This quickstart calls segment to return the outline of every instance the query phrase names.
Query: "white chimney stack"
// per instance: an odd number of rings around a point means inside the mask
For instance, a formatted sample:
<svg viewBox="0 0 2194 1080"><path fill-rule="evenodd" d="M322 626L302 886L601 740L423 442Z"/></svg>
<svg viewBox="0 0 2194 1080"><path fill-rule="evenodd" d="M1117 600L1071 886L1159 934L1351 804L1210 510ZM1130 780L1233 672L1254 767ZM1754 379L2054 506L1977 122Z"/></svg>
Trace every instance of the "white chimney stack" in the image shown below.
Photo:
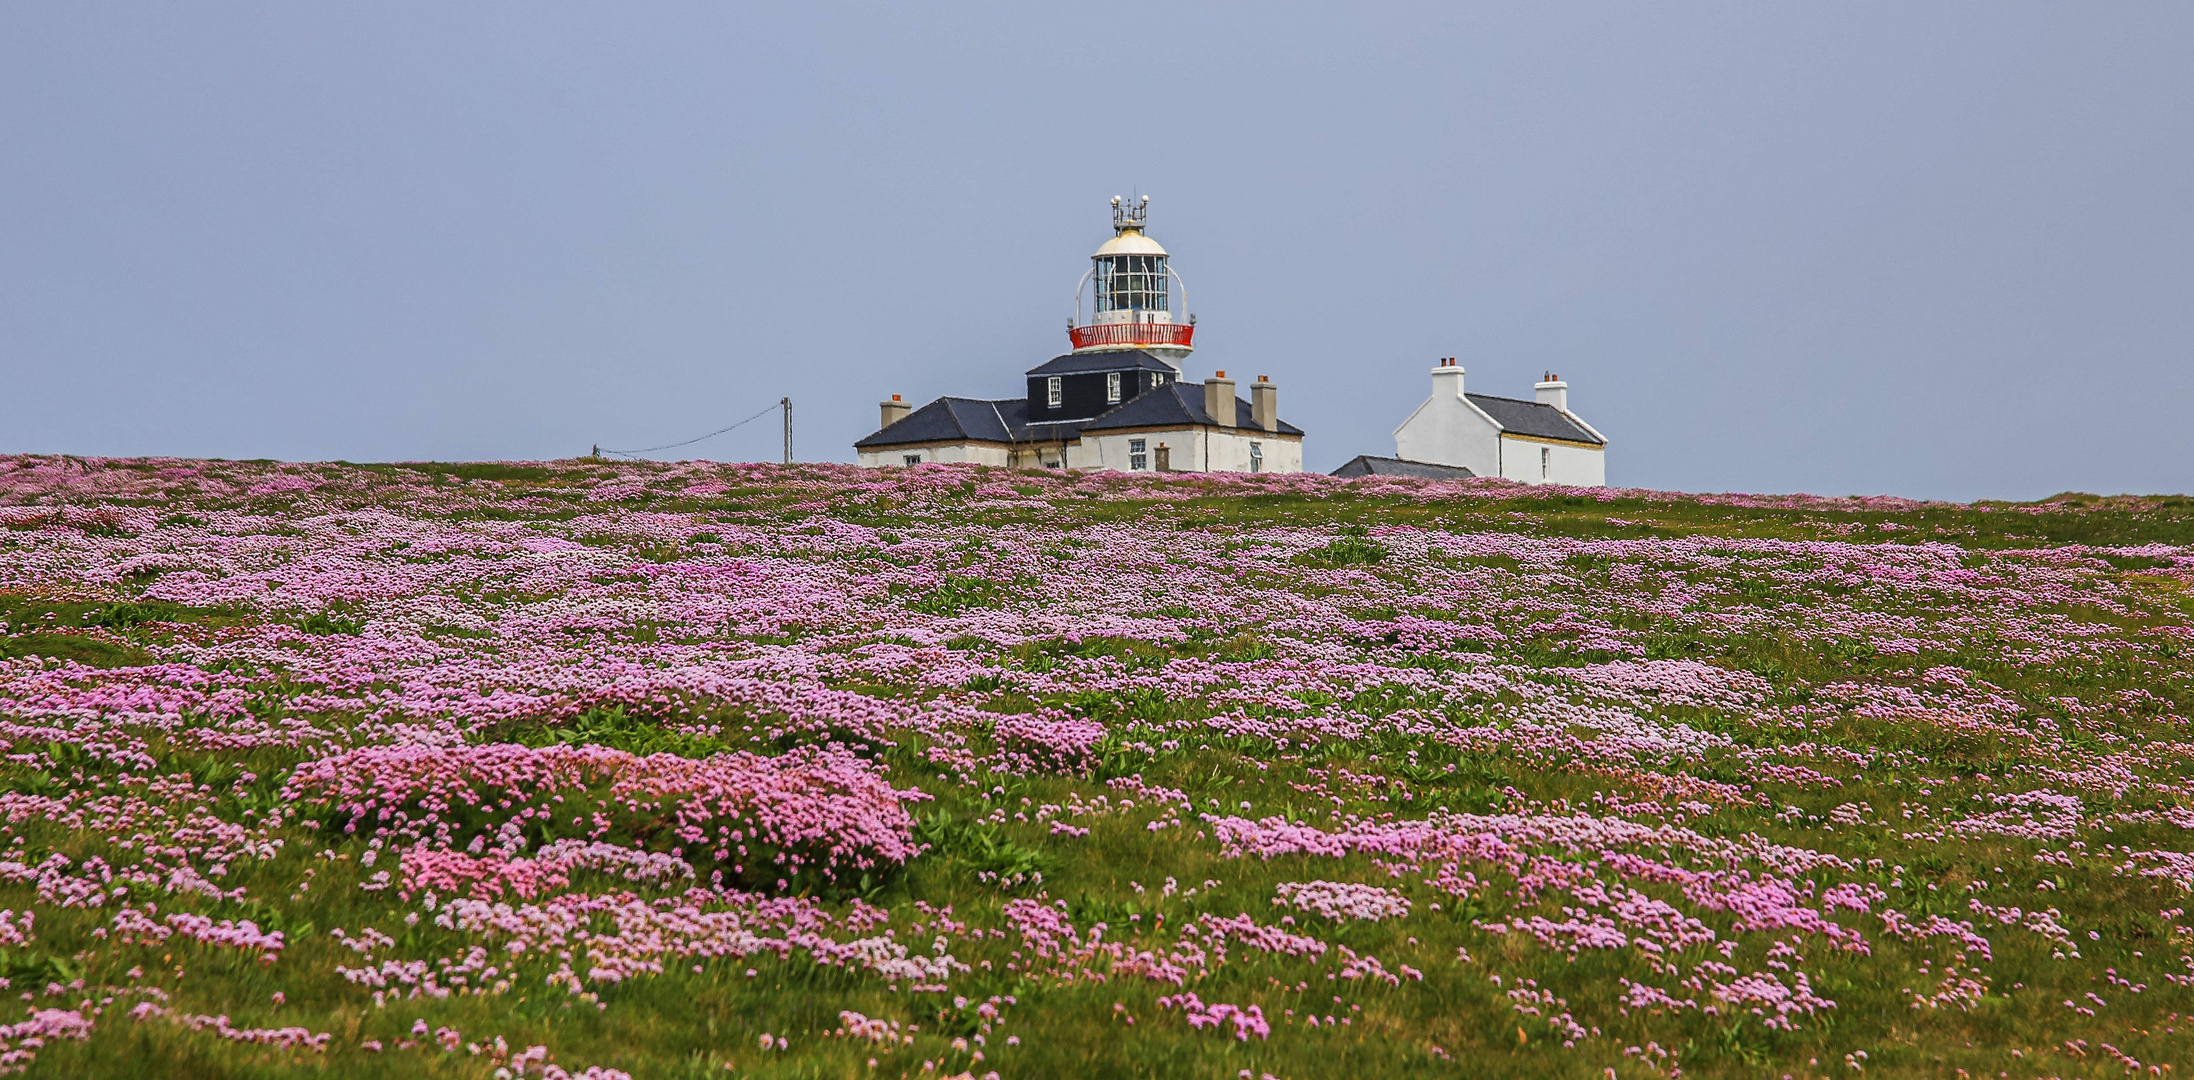
<svg viewBox="0 0 2194 1080"><path fill-rule="evenodd" d="M1279 432L1276 398L1276 387L1267 376L1259 375L1251 387L1252 414L1255 424L1261 429L1268 432Z"/></svg>
<svg viewBox="0 0 2194 1080"><path fill-rule="evenodd" d="M882 428L887 428L909 415L912 406L902 401L901 395L893 394L891 398L880 403Z"/></svg>
<svg viewBox="0 0 2194 1080"><path fill-rule="evenodd" d="M1552 406L1562 412L1567 413L1567 395L1568 385L1556 374L1549 372L1541 382L1535 384L1535 395L1538 403Z"/></svg>
<svg viewBox="0 0 2194 1080"><path fill-rule="evenodd" d="M1234 381L1226 377L1224 370L1216 372L1215 377L1205 380L1205 408L1214 423L1223 428L1237 427L1237 412Z"/></svg>
<svg viewBox="0 0 2194 1080"><path fill-rule="evenodd" d="M1465 391L1465 371L1456 358L1441 358L1436 367L1432 369L1434 397L1438 398L1444 396L1461 399Z"/></svg>

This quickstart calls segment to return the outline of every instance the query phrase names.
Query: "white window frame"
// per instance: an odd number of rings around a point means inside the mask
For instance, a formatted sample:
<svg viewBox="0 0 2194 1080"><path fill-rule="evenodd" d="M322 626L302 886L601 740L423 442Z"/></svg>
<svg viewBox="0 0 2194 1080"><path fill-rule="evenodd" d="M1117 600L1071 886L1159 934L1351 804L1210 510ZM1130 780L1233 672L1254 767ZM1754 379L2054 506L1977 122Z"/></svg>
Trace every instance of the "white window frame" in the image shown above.
<svg viewBox="0 0 2194 1080"><path fill-rule="evenodd" d="M1063 379L1059 376L1049 376L1046 382L1047 408L1059 408L1063 402Z"/></svg>
<svg viewBox="0 0 2194 1080"><path fill-rule="evenodd" d="M1146 439L1137 438L1128 440L1129 460L1129 471L1147 471L1149 466L1147 443Z"/></svg>
<svg viewBox="0 0 2194 1080"><path fill-rule="evenodd" d="M1545 447L1541 447L1541 454L1542 476L1543 481L1550 478L1550 470L1551 448Z"/></svg>
<svg viewBox="0 0 2194 1080"><path fill-rule="evenodd" d="M1163 255L1124 254L1097 258L1094 262L1093 273L1095 288L1094 310L1098 312L1124 311L1135 313L1129 321L1148 322L1141 312L1168 312L1170 304L1167 257Z"/></svg>
<svg viewBox="0 0 2194 1080"><path fill-rule="evenodd" d="M1262 473L1264 458L1261 443L1253 440L1249 444L1249 471L1253 473Z"/></svg>
<svg viewBox="0 0 2194 1080"><path fill-rule="evenodd" d="M1122 374L1118 372L1107 373L1107 399L1109 403L1119 403L1122 399Z"/></svg>
<svg viewBox="0 0 2194 1080"><path fill-rule="evenodd" d="M924 458L920 452L903 455L903 465L909 466L921 464Z"/></svg>

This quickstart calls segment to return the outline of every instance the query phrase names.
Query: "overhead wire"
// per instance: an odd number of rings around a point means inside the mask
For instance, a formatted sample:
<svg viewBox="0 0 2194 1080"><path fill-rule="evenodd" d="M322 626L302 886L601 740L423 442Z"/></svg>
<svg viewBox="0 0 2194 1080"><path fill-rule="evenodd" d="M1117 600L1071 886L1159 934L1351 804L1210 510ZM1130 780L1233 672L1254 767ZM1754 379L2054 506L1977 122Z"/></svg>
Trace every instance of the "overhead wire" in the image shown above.
<svg viewBox="0 0 2194 1080"><path fill-rule="evenodd" d="M691 439L655 447L626 450L619 450L603 448L599 452L624 457L628 457L691 445L727 433L782 407L782 403L775 403L768 406L754 414L731 425Z"/></svg>

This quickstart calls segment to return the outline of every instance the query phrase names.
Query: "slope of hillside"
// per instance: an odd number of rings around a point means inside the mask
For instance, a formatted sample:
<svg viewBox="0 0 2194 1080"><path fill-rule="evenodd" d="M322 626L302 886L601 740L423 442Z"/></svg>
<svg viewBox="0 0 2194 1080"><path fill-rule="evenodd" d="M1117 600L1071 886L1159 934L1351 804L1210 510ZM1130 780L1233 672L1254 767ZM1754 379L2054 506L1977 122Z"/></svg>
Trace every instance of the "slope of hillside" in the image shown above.
<svg viewBox="0 0 2194 1080"><path fill-rule="evenodd" d="M0 971L23 1012L0 1016L0 1067L53 1076L812 1077L2115 1076L2185 1065L2194 999L2193 501L2070 496L2032 505L1586 491L1465 482L598 463L370 465L0 457Z"/></svg>

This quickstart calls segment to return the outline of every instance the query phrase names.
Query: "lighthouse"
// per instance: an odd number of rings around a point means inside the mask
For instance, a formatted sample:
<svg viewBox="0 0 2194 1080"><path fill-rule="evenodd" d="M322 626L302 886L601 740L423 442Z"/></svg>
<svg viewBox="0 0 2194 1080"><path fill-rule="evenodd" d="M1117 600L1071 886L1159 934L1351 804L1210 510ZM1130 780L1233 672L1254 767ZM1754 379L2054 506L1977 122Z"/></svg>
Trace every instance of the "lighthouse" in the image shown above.
<svg viewBox="0 0 2194 1080"><path fill-rule="evenodd" d="M1222 369L1196 386L1185 378L1185 362L1194 347L1195 319L1185 315L1186 287L1164 248L1145 233L1149 199L1123 200L1111 199L1113 236L1096 249L1076 286L1074 312L1067 325L1071 350L1024 372L1026 396L1000 399L942 397L916 409L896 395L880 403L881 429L854 444L860 464L870 467L915 466L936 463L976 463L1021 468L1103 469L1130 472L1301 472L1303 431L1278 418L1277 386L1261 374L1248 384L1249 401L1236 396L1236 382Z"/></svg>
<svg viewBox="0 0 2194 1080"><path fill-rule="evenodd" d="M1170 264L1167 250L1145 233L1149 196L1130 202L1115 195L1111 201L1114 235L1091 256L1092 265L1077 284L1074 313L1069 323L1069 337L1074 353L1139 350L1166 362L1177 376L1193 346L1194 316L1176 322L1174 315L1176 298L1185 306L1185 285ZM1084 291L1091 297L1085 320Z"/></svg>

